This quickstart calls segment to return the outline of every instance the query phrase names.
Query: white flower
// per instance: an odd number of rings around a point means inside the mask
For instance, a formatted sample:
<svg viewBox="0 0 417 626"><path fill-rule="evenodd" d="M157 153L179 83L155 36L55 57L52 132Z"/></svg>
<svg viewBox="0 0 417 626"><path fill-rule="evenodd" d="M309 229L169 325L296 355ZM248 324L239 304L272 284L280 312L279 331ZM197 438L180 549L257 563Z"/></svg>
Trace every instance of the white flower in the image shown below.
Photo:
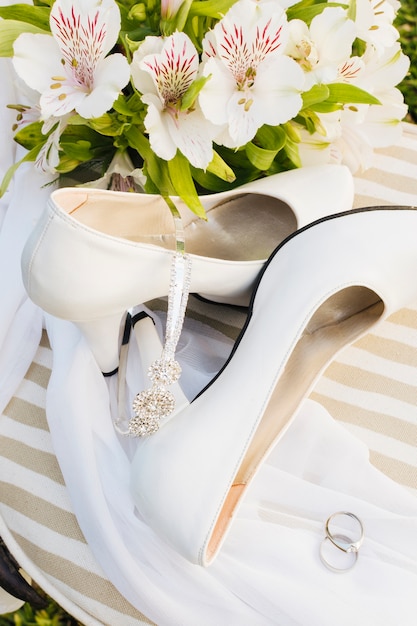
<svg viewBox="0 0 417 626"><path fill-rule="evenodd" d="M407 74L410 64L410 60L401 50L400 42L396 42L392 46L385 48L382 54L372 45L368 45L364 54L361 58L363 65L362 71L353 76L350 82L375 95L390 89L400 83Z"/></svg>
<svg viewBox="0 0 417 626"><path fill-rule="evenodd" d="M311 164L312 160L343 163L349 167L353 173L366 170L372 165L374 149L396 145L402 133L401 121L406 114L407 110L402 94L395 86L403 80L409 68L410 59L402 53L400 44L396 42L390 48L378 49L372 44L368 44L361 58L352 57L339 67L339 80L361 88L377 98L381 104L345 104L342 109L333 113L322 114L318 115L323 134L317 132L310 135L307 131L300 129L301 141L299 148L300 159L303 165ZM317 155L317 148L320 148L320 156Z"/></svg>
<svg viewBox="0 0 417 626"><path fill-rule="evenodd" d="M331 83L339 79L339 66L350 58L352 51L352 45L356 35L355 25L353 21L347 18L347 12L339 7L330 7L325 9L311 21L310 29L303 20L290 20L289 25L290 36L287 48L287 53L298 62L307 74L306 89L317 83Z"/></svg>
<svg viewBox="0 0 417 626"><path fill-rule="evenodd" d="M129 191L144 192L144 186L146 182L146 178L141 169L135 168L127 152L123 152L117 151L114 156L104 175L97 179L79 185L77 186L98 189L115 189L113 182L115 178L122 182L123 188L118 190Z"/></svg>
<svg viewBox="0 0 417 626"><path fill-rule="evenodd" d="M185 0L161 0L161 17L166 20L169 20L175 17L184 1Z"/></svg>
<svg viewBox="0 0 417 626"><path fill-rule="evenodd" d="M215 130L213 126L206 120L197 104L186 110L181 110L181 99L198 76L199 62L197 51L188 36L182 32L176 32L165 39L161 37L148 37L135 53L131 67L133 83L142 94L142 101L149 106L144 122L152 150L164 160L171 160L175 155L178 148L192 165L198 168L206 169L213 156L212 142Z"/></svg>
<svg viewBox="0 0 417 626"><path fill-rule="evenodd" d="M42 124L42 133L46 135L50 132L45 143L42 147L35 162L35 167L45 173L56 173L56 168L59 163L59 144L61 135L67 124L70 115L68 114L61 117L50 117Z"/></svg>
<svg viewBox="0 0 417 626"><path fill-rule="evenodd" d="M364 41L373 45L378 51L382 52L384 48L392 46L399 37L399 33L393 25L393 23L399 4L394 1L386 0L349 0L355 3L355 23L357 31L357 36Z"/></svg>
<svg viewBox="0 0 417 626"><path fill-rule="evenodd" d="M203 113L211 122L223 128L216 141L232 148L239 147L251 140L262 124L278 125L286 122L297 114L302 104L300 92L304 84L303 72L295 61L284 54L287 37L288 26L284 10L276 2L257 3L247 0L239 0L205 37L203 41L203 76L211 76L200 92L199 100Z"/></svg>
<svg viewBox="0 0 417 626"><path fill-rule="evenodd" d="M117 41L120 27L120 14L117 4L112 0L56 0L51 10L50 21L52 36L40 34L23 33L15 40L13 62L16 72L30 87L41 94L40 103L43 118L62 116L74 111L86 118L98 117L111 108L120 91L129 82L129 66L124 56L120 54L113 54L106 57Z"/></svg>

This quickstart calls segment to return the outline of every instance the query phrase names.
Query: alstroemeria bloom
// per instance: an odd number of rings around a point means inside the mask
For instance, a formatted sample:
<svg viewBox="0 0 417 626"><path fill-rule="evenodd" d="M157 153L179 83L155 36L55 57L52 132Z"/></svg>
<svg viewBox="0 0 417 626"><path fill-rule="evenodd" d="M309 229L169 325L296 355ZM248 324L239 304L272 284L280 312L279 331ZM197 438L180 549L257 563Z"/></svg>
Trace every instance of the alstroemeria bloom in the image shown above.
<svg viewBox="0 0 417 626"><path fill-rule="evenodd" d="M355 5L355 23L357 30L357 36L364 41L373 45L379 52L383 52L384 48L392 46L399 38L399 34L393 24L399 4L388 0L351 0Z"/></svg>
<svg viewBox="0 0 417 626"><path fill-rule="evenodd" d="M350 82L370 92L380 101L380 105L365 105L345 106L341 113L341 122L344 134L348 126L350 130L350 136L357 136L361 141L365 141L373 148L386 147L396 143L400 137L402 132L401 122L407 111L403 96L396 87L403 79L407 73L410 63L409 58L401 52L401 45L397 42L392 46L385 49L382 53L372 45L368 45L362 59L364 65L362 71L352 78ZM366 163L361 165L363 170L369 165Z"/></svg>
<svg viewBox="0 0 417 626"><path fill-rule="evenodd" d="M43 118L62 116L74 111L86 118L98 117L111 108L120 91L129 81L129 64L122 54L107 55L116 43L120 27L120 12L114 0L56 0L51 9L50 20L52 35L24 33L15 40L13 62L16 72L29 86L40 94L40 105Z"/></svg>
<svg viewBox="0 0 417 626"><path fill-rule="evenodd" d="M196 103L189 109L181 110L181 99L198 75L199 61L197 52L189 37L184 32L176 32L165 39L161 37L147 37L135 53L131 64L132 79L135 86L142 94L142 101L149 106L144 122L152 150L162 159L170 160L175 156L177 149L197 168L205 169L213 158L212 142L215 130L204 116Z"/></svg>
<svg viewBox="0 0 417 626"><path fill-rule="evenodd" d="M171 19L175 17L184 1L185 0L161 0L161 18L167 20Z"/></svg>
<svg viewBox="0 0 417 626"><path fill-rule="evenodd" d="M239 0L203 39L203 76L210 76L200 93L199 100L204 115L213 123L222 127L222 132L216 137L216 141L231 148L239 147L251 140L263 124L279 125L296 116L302 105L300 93L304 84L304 74L296 62L284 54L287 38L288 25L284 9L274 2L256 3L249 0Z"/></svg>
<svg viewBox="0 0 417 626"><path fill-rule="evenodd" d="M347 12L339 7L330 7L325 9L311 21L310 29L304 21L296 19L289 22L289 28L290 36L286 52L299 63L306 73L306 90L316 83L329 83L337 81L339 72L338 66L350 58L352 47L356 34L354 22L347 18Z"/></svg>
<svg viewBox="0 0 417 626"><path fill-rule="evenodd" d="M377 97L379 93L386 91L396 86L403 80L407 73L410 65L410 59L402 52L400 43L396 42L381 53L372 45L368 45L361 59L363 66L362 70L350 78L349 82L373 94Z"/></svg>
<svg viewBox="0 0 417 626"><path fill-rule="evenodd" d="M50 133L40 151L35 162L35 167L45 173L56 173L56 168L59 163L59 144L61 135L67 124L70 114L56 118L57 117L49 117L43 124L41 133L46 134Z"/></svg>

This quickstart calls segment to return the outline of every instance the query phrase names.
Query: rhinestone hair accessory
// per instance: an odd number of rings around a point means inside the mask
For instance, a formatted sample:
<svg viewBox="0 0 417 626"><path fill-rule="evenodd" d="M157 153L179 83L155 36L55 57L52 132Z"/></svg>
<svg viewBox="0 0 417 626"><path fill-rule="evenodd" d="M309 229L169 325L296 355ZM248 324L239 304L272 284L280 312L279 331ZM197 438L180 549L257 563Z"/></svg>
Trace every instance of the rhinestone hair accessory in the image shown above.
<svg viewBox="0 0 417 626"><path fill-rule="evenodd" d="M152 382L151 387L138 393L132 403L133 417L129 420L127 434L134 437L141 437L153 434L159 429L161 421L172 413L175 407L175 399L168 387L179 380L181 373L181 366L175 358L175 353L182 329L189 292L191 276L191 258L185 253L184 236L181 219L179 213L171 208L173 212L176 234L176 250L171 262L171 276L168 297L168 309L164 344L161 357L153 362L148 370L148 375Z"/></svg>

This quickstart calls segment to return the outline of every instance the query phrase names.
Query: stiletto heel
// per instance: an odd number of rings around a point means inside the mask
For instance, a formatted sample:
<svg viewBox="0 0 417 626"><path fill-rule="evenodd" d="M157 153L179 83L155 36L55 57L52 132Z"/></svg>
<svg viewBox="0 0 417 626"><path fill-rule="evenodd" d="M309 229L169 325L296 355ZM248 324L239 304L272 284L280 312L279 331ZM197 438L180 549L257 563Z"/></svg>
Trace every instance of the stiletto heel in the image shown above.
<svg viewBox="0 0 417 626"><path fill-rule="evenodd" d="M109 371L117 365L115 361L118 345L110 349L105 333L111 332L112 341L117 335L115 322L94 325L97 318L111 318L119 311L124 311L155 298L168 295L171 263L177 241L175 223L165 201L159 196L80 188L67 188L54 191L44 212L26 244L22 257L22 276L29 298L52 315L75 322L87 329L90 345L102 370ZM271 176L227 192L205 196L201 199L208 216L207 222L197 218L180 199L175 199L185 233L186 250L192 262L190 290L215 300L247 305L257 276L270 253L280 241L301 226L321 216L352 207L354 182L346 167L329 165L303 168Z"/></svg>
<svg viewBox="0 0 417 626"><path fill-rule="evenodd" d="M79 321L75 323L82 333L101 368L104 375L109 376L113 374L117 371L119 360L119 353L120 337L126 316L125 310L112 315L85 322Z"/></svg>
<svg viewBox="0 0 417 626"><path fill-rule="evenodd" d="M157 434L139 440L131 471L131 489L139 514L156 532L187 559L205 566L212 562L220 548L247 488L263 461L282 436L300 404L328 363L342 348L360 337L387 316L417 299L417 207L376 207L352 211L325 218L298 231L277 248L265 266L255 289L247 321L225 366L210 384L182 411L164 425Z"/></svg>

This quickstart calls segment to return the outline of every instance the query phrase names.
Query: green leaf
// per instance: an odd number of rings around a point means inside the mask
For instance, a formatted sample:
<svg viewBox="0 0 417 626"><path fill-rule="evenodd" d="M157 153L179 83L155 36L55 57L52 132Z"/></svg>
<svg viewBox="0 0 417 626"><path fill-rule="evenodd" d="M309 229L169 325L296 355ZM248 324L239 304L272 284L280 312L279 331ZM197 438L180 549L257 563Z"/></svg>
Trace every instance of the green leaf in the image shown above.
<svg viewBox="0 0 417 626"><path fill-rule="evenodd" d="M92 118L88 120L88 126L97 132L103 135L110 136L117 136L123 133L124 124L119 122L115 117L107 113L97 118Z"/></svg>
<svg viewBox="0 0 417 626"><path fill-rule="evenodd" d="M325 134L322 124L319 117L317 115L312 109L308 109L300 112L294 119L295 122L305 127L310 134L312 134L317 131Z"/></svg>
<svg viewBox="0 0 417 626"><path fill-rule="evenodd" d="M41 144L45 143L47 137L41 132L42 126L42 122L34 122L23 127L14 137L15 141L20 145L24 147L29 150Z"/></svg>
<svg viewBox="0 0 417 626"><path fill-rule="evenodd" d="M0 17L4 19L25 22L31 25L39 28L46 32L50 31L49 19L50 9L46 7L36 7L26 4L15 4L10 6L0 7Z"/></svg>
<svg viewBox="0 0 417 626"><path fill-rule="evenodd" d="M328 85L329 95L326 101L328 103L347 103L370 104L381 104L379 100L368 92L353 85L341 83L333 83Z"/></svg>
<svg viewBox="0 0 417 626"><path fill-rule="evenodd" d="M300 2L295 5L288 7L286 11L288 20L300 19L310 26L312 19L323 12L324 9L328 7L340 7L347 8L347 4L332 2L320 2L312 5L309 1L306 2Z"/></svg>
<svg viewBox="0 0 417 626"><path fill-rule="evenodd" d="M170 176L177 194L198 217L199 217L207 220L205 211L200 199L198 196L193 179L191 175L190 165L187 159L178 150L176 156L168 162L168 168Z"/></svg>
<svg viewBox="0 0 417 626"><path fill-rule="evenodd" d="M222 158L216 151L213 151L213 159L209 164L206 171L225 181L228 183L234 182L236 177L233 171L230 167Z"/></svg>
<svg viewBox="0 0 417 626"><path fill-rule="evenodd" d="M15 173L22 163L27 162L31 162L35 161L43 144L40 144L31 150L19 161L14 164L8 169L3 178L0 188L0 197L2 197L6 191Z"/></svg>
<svg viewBox="0 0 417 626"><path fill-rule="evenodd" d="M356 21L356 10L357 12L356 0L351 0L348 7L347 17L353 21Z"/></svg>
<svg viewBox="0 0 417 626"><path fill-rule="evenodd" d="M229 9L237 0L194 0L190 7L189 16L197 16L210 17L220 19Z"/></svg>
<svg viewBox="0 0 417 626"><path fill-rule="evenodd" d="M257 132L255 138L256 144L266 149L270 150L274 150L278 152L284 147L286 140L287 135L282 127L278 126L275 127L267 125L263 125Z"/></svg>
<svg viewBox="0 0 417 626"><path fill-rule="evenodd" d="M201 76L195 80L185 92L181 99L181 106L180 108L182 111L190 109L193 105L198 95L203 87L210 78L210 76L205 77Z"/></svg>
<svg viewBox="0 0 417 626"><path fill-rule="evenodd" d="M290 141L288 141L284 149L287 155L290 160L295 166L296 168L301 167L301 160L299 154L298 148L298 144L294 142Z"/></svg>
<svg viewBox="0 0 417 626"><path fill-rule="evenodd" d="M60 148L64 153L68 157L79 162L84 162L89 160L93 158L93 153L91 149L91 143L87 141L80 140L76 142L67 142L61 141Z"/></svg>
<svg viewBox="0 0 417 626"><path fill-rule="evenodd" d="M325 101L328 97L330 92L328 86L324 84L316 84L308 91L302 94L303 105L302 109L310 108L314 105L321 102Z"/></svg>
<svg viewBox="0 0 417 626"><path fill-rule="evenodd" d="M343 108L343 105L335 103L325 102L321 102L315 104L310 107L311 110L317 113L326 113L333 112L339 110Z"/></svg>
<svg viewBox="0 0 417 626"><path fill-rule="evenodd" d="M38 27L22 21L10 20L0 20L0 57L12 57L14 54L13 45L18 36L23 33L27 32L35 34L46 34L45 31Z"/></svg>
<svg viewBox="0 0 417 626"><path fill-rule="evenodd" d="M277 153L277 150L270 150L256 146L253 142L248 142L245 147L245 151L248 158L255 168L259 169L261 171L267 171L270 167Z"/></svg>
<svg viewBox="0 0 417 626"><path fill-rule="evenodd" d="M287 142L290 141L294 143L299 143L301 139L301 138L297 130L291 123L292 122L288 122L283 125L283 127L287 136Z"/></svg>
<svg viewBox="0 0 417 626"><path fill-rule="evenodd" d="M145 106L140 97L137 93L135 93L128 97L124 95L120 95L117 100L113 103L113 107L115 111L119 113L128 117L132 117L138 114L142 114L145 110Z"/></svg>

